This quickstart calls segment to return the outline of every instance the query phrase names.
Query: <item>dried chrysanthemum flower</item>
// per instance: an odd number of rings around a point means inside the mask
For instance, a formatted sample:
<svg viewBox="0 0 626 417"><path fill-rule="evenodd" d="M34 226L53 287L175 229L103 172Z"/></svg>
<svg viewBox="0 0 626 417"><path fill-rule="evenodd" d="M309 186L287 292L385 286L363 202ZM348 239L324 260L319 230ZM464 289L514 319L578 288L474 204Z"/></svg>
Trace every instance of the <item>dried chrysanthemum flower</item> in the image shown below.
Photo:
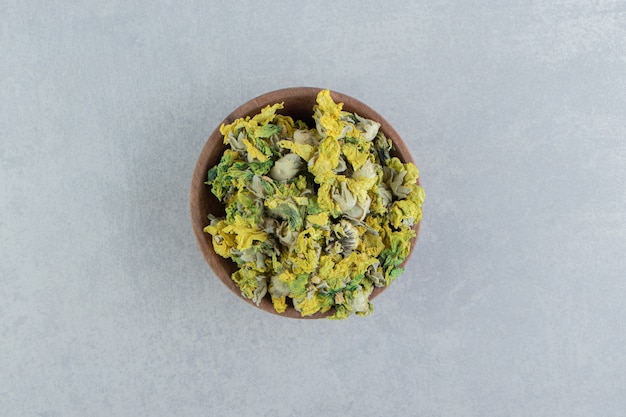
<svg viewBox="0 0 626 417"><path fill-rule="evenodd" d="M286 181L292 179L303 169L304 165L303 161L301 157L293 153L289 153L276 161L270 171L270 176L274 179L280 181Z"/></svg>
<svg viewBox="0 0 626 417"><path fill-rule="evenodd" d="M216 253L235 262L239 268L232 276L243 296L257 303L268 293L277 312L282 314L290 305L303 316L335 310L331 318L342 319L354 314L366 315L374 311L369 299L374 288L389 285L403 270L399 267L410 252L410 239L416 234L410 227L420 220L424 194L417 182L419 174L416 167L391 156L392 142L379 131L380 123L343 110L343 105L333 101L327 89L318 94L316 105L312 109L315 128L311 129L303 122L278 114L283 104L268 105L257 115L236 120L219 128L228 146L219 163L208 171L207 181L213 192L225 205L225 217L212 217L204 230L211 235Z"/></svg>

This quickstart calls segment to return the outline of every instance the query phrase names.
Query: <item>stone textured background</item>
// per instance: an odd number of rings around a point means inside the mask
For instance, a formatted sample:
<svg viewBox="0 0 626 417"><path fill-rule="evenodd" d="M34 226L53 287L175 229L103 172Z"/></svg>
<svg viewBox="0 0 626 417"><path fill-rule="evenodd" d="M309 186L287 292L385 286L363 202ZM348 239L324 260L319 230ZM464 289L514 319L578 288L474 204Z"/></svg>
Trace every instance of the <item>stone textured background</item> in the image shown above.
<svg viewBox="0 0 626 417"><path fill-rule="evenodd" d="M0 1L0 411L6 416L370 416L624 416L626 399L626 1L355 1L259 2L250 0L178 2ZM421 236L405 275L377 300L375 315L343 322L290 320L265 314L236 299L211 273L195 244L188 213L189 184L196 158L208 135L227 114L244 101L277 88L306 85L334 89L370 104L394 125L412 150L427 193Z"/></svg>

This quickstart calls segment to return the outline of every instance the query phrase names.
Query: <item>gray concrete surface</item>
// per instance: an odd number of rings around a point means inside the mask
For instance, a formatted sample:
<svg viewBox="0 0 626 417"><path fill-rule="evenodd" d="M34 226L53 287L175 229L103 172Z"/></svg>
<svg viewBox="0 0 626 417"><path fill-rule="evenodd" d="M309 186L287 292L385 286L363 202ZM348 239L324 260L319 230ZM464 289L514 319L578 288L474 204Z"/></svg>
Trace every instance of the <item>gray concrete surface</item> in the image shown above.
<svg viewBox="0 0 626 417"><path fill-rule="evenodd" d="M622 1L418 1L268 2L10 1L0 1L0 415L12 416L548 416L624 416L626 402L626 3ZM236 299L212 274L196 246L188 215L189 184L196 158L208 135L229 112L248 99L278 88L303 85L335 89L368 103L392 123L411 147L427 193L421 236L405 274L375 302L375 315L341 322L290 320L265 314Z"/></svg>

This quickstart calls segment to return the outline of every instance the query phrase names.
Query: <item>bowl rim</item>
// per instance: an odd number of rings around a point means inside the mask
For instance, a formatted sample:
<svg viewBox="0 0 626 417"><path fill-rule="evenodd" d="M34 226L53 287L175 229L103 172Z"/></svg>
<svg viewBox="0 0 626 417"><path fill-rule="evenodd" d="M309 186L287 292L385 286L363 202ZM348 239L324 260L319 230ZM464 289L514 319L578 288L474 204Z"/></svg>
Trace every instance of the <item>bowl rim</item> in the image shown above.
<svg viewBox="0 0 626 417"><path fill-rule="evenodd" d="M255 308L283 317L302 319L317 319L327 317L335 312L334 307L324 313L319 312L308 316L301 316L297 310L290 305L285 312L281 313L276 312L268 295L265 296L259 305L242 295L240 290L230 276L230 270L236 269L236 265L229 259L223 258L216 254L213 248L211 236L203 231L208 222L201 209L204 194L211 194L209 187L205 184L207 172L219 159L227 147L223 143L223 136L220 132L220 125L232 123L236 119L257 114L266 106L288 101L301 100L314 100L318 93L327 88L311 87L288 87L267 92L249 100L236 108L217 125L202 147L193 171L189 200L191 220L194 235L198 246L209 267L222 283L240 298ZM393 154L399 157L404 162L414 163L412 155L407 145L392 125L374 109L359 100L345 94L329 89L331 96L336 103L343 103L344 110L355 112L361 116L374 120L381 124L380 130L392 140L394 149ZM411 257L415 247L421 224L421 220L413 226L415 237L411 239L411 244L409 254L400 266L404 267ZM369 299L373 300L390 286L375 287ZM286 103L284 109L278 113L289 115L289 110ZM222 149L217 153L213 150L216 146ZM420 185L419 177L416 184ZM225 267L229 263L230 269Z"/></svg>

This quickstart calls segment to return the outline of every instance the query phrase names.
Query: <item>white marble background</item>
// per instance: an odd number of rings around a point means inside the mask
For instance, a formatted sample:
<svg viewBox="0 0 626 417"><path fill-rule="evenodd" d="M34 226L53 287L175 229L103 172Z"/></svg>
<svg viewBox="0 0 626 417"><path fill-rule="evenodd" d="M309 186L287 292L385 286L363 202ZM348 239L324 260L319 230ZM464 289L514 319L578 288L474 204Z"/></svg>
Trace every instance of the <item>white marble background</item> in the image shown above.
<svg viewBox="0 0 626 417"><path fill-rule="evenodd" d="M4 416L569 416L624 416L626 407L626 2L608 0L350 1L264 2L250 1L0 1L0 414ZM189 184L197 155L213 128L240 103L272 89L301 85L333 88L370 104L393 123L412 149L428 195L420 241L404 275L375 302L375 315L343 322L290 320L262 313L238 300L212 274L196 247L188 215Z"/></svg>

